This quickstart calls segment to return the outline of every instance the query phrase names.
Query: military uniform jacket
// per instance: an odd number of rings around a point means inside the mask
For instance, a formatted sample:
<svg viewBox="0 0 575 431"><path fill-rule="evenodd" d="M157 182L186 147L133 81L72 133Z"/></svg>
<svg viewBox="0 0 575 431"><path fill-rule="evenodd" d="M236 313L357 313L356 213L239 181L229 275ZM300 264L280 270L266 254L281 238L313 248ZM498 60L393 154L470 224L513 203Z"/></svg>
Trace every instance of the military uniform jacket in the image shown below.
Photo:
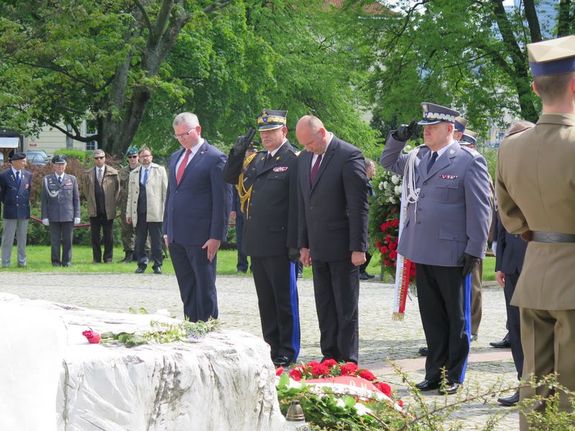
<svg viewBox="0 0 575 431"><path fill-rule="evenodd" d="M244 223L243 251L248 255L257 257L287 255L288 248L297 248L297 157L291 144L286 140L271 159L266 162L267 151L258 152L246 168L243 178L245 189L252 187L251 197L246 211ZM236 185L241 172L244 154L234 154L233 149L224 169L224 181Z"/></svg>
<svg viewBox="0 0 575 431"><path fill-rule="evenodd" d="M449 267L460 266L463 253L483 258L486 246L490 219L490 188L486 160L476 151L462 147L454 140L427 173L427 163L430 158L430 150L426 145L416 149L415 174L416 188L420 189L419 198L416 204L409 204L398 249L399 253L416 263ZM402 176L409 156L401 153L405 143L395 140L390 133L381 157L381 163L383 167Z"/></svg>
<svg viewBox="0 0 575 431"><path fill-rule="evenodd" d="M526 231L557 232L575 235L575 114L542 114L535 127L507 138L502 142L499 152L498 170L496 190L501 221L509 233L518 234ZM513 305L528 308L546 310L575 310L575 290L572 283L575 278L575 243L545 243L529 241L523 267L512 301Z"/></svg>
<svg viewBox="0 0 575 431"><path fill-rule="evenodd" d="M42 182L41 203L41 209L42 219L49 219L50 222L73 222L74 218L80 218L80 205L78 185L77 180L75 176L64 173L62 183L59 183L55 174L51 174L44 177Z"/></svg>
<svg viewBox="0 0 575 431"><path fill-rule="evenodd" d="M0 200L4 205L4 210L3 215L4 219L26 219L30 218L30 195L32 179L32 175L29 171L21 170L19 186L16 181L16 177L12 169L10 168L0 174Z"/></svg>
<svg viewBox="0 0 575 431"><path fill-rule="evenodd" d="M121 214L125 219L128 194L128 190L129 178L131 170L129 165L121 168L118 172L120 184L120 188L118 200L118 206L119 204Z"/></svg>
<svg viewBox="0 0 575 431"><path fill-rule="evenodd" d="M116 207L119 200L120 184L118 171L111 166L105 165L104 172L102 179L102 187L105 198L105 206L106 218L110 220L114 219L116 215ZM97 209L95 193L96 171L96 167L84 171L82 179L82 189L87 201L89 217L97 217Z"/></svg>
<svg viewBox="0 0 575 431"><path fill-rule="evenodd" d="M367 181L364 158L360 150L346 142L334 136L323 157L314 185L310 187L310 173L313 156L311 152L303 151L298 158L298 192L299 196L298 209L298 248L309 248L312 259L327 262L349 259L353 251L365 252L367 248L367 228L368 214Z"/></svg>

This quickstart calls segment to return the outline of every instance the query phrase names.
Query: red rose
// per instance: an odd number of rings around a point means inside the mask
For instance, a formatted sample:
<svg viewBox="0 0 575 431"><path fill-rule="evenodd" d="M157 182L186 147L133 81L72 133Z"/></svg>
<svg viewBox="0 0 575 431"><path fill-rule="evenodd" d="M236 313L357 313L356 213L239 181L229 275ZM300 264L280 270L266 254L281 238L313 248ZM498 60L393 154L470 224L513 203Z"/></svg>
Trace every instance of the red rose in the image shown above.
<svg viewBox="0 0 575 431"><path fill-rule="evenodd" d="M394 250L392 250L391 252L390 250L389 257L392 259L396 259L397 257L397 252Z"/></svg>
<svg viewBox="0 0 575 431"><path fill-rule="evenodd" d="M296 381L300 381L302 377L302 373L299 368L295 368L291 370L290 369L289 375L292 379Z"/></svg>
<svg viewBox="0 0 575 431"><path fill-rule="evenodd" d="M323 361L322 364L330 368L335 366L337 365L337 361L333 359L327 359Z"/></svg>
<svg viewBox="0 0 575 431"><path fill-rule="evenodd" d="M281 366L276 369L276 376L281 376L283 374L284 370L285 369Z"/></svg>
<svg viewBox="0 0 575 431"><path fill-rule="evenodd" d="M379 382L375 383L375 385L380 391L386 395L386 396L391 397L391 387L387 384L383 382Z"/></svg>
<svg viewBox="0 0 575 431"><path fill-rule="evenodd" d="M355 375L358 369L358 367L355 363L349 362L348 362L340 366L341 374L342 376L349 375Z"/></svg>
<svg viewBox="0 0 575 431"><path fill-rule="evenodd" d="M99 344L101 339L101 338L100 334L95 331L91 330L86 330L81 333L87 338L87 339L90 344Z"/></svg>
<svg viewBox="0 0 575 431"><path fill-rule="evenodd" d="M397 404L399 404L400 407L403 407L404 405L403 400L399 400L398 399Z"/></svg>
<svg viewBox="0 0 575 431"><path fill-rule="evenodd" d="M360 370L358 375L362 378L369 381L372 381L376 379L375 375L373 373L366 369L361 369L363 370Z"/></svg>

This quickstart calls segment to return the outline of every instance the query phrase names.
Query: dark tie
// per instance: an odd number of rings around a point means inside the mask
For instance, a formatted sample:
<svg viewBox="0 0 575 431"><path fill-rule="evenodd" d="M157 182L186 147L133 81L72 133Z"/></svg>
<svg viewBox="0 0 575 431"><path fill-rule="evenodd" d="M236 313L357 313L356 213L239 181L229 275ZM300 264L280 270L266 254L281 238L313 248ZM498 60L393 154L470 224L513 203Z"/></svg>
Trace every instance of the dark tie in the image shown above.
<svg viewBox="0 0 575 431"><path fill-rule="evenodd" d="M322 158L322 154L319 154L311 170L310 177L310 184L312 187L315 183L316 178L319 170Z"/></svg>
<svg viewBox="0 0 575 431"><path fill-rule="evenodd" d="M16 183L18 187L20 184L20 172L18 171L16 171Z"/></svg>
<svg viewBox="0 0 575 431"><path fill-rule="evenodd" d="M191 151L190 149L187 149L184 156L182 161L179 166L176 175L176 181L178 185L179 185L184 173L187 166Z"/></svg>
<svg viewBox="0 0 575 431"><path fill-rule="evenodd" d="M427 172L429 173L437 158L438 154L437 152L432 152L432 154L431 158L428 163L427 168Z"/></svg>
<svg viewBox="0 0 575 431"><path fill-rule="evenodd" d="M266 157L264 163L264 167L268 165L268 163L270 163L273 157L272 157L271 153L268 152L266 155Z"/></svg>
<svg viewBox="0 0 575 431"><path fill-rule="evenodd" d="M62 177L60 176L56 177L58 178L58 182L61 186L62 181Z"/></svg>

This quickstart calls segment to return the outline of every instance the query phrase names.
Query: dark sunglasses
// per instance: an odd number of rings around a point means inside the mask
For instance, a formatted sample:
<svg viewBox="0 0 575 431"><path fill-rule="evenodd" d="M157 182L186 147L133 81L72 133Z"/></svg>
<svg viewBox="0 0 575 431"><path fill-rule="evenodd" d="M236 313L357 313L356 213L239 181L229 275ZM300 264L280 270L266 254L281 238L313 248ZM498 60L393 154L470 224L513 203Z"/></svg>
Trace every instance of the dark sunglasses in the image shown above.
<svg viewBox="0 0 575 431"><path fill-rule="evenodd" d="M129 155L131 156L126 156L131 159L132 158L138 158L138 155Z"/></svg>
<svg viewBox="0 0 575 431"><path fill-rule="evenodd" d="M104 159L106 157L102 156L98 156L93 158L96 160Z"/></svg>

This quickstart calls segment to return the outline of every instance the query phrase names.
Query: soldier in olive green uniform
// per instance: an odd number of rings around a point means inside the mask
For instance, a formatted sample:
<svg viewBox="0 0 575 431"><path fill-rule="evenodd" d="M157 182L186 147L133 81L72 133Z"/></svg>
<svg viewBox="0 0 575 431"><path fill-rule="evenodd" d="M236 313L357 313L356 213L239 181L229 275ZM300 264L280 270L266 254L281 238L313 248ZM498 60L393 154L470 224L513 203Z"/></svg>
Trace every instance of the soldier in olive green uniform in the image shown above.
<svg viewBox="0 0 575 431"><path fill-rule="evenodd" d="M575 171L573 167L575 158L575 35L529 44L528 49L531 70L534 78L533 89L542 101L542 114L534 127L506 138L500 146L496 190L501 220L506 230L513 234L521 234L528 242L524 263L511 303L520 309L521 342L524 355L523 376L540 378L556 372L559 384L571 391L575 391L575 339L573 335L575 326ZM571 401L560 391L560 410L572 411ZM528 385L520 388L521 399L534 396L534 390ZM549 396L549 387L542 386L537 389L538 395ZM521 430L529 429L526 417L521 415ZM545 408L545 403L536 403L535 408Z"/></svg>
<svg viewBox="0 0 575 431"><path fill-rule="evenodd" d="M126 212L128 193L128 181L130 173L132 170L139 166L138 157L138 149L134 147L130 147L127 151L126 156L128 161L128 165L124 167L119 171L120 183L120 192L119 203L121 214L121 235L123 247L125 254L124 259L121 261L127 263L133 261L133 255L135 243L135 231L134 226L126 222Z"/></svg>

